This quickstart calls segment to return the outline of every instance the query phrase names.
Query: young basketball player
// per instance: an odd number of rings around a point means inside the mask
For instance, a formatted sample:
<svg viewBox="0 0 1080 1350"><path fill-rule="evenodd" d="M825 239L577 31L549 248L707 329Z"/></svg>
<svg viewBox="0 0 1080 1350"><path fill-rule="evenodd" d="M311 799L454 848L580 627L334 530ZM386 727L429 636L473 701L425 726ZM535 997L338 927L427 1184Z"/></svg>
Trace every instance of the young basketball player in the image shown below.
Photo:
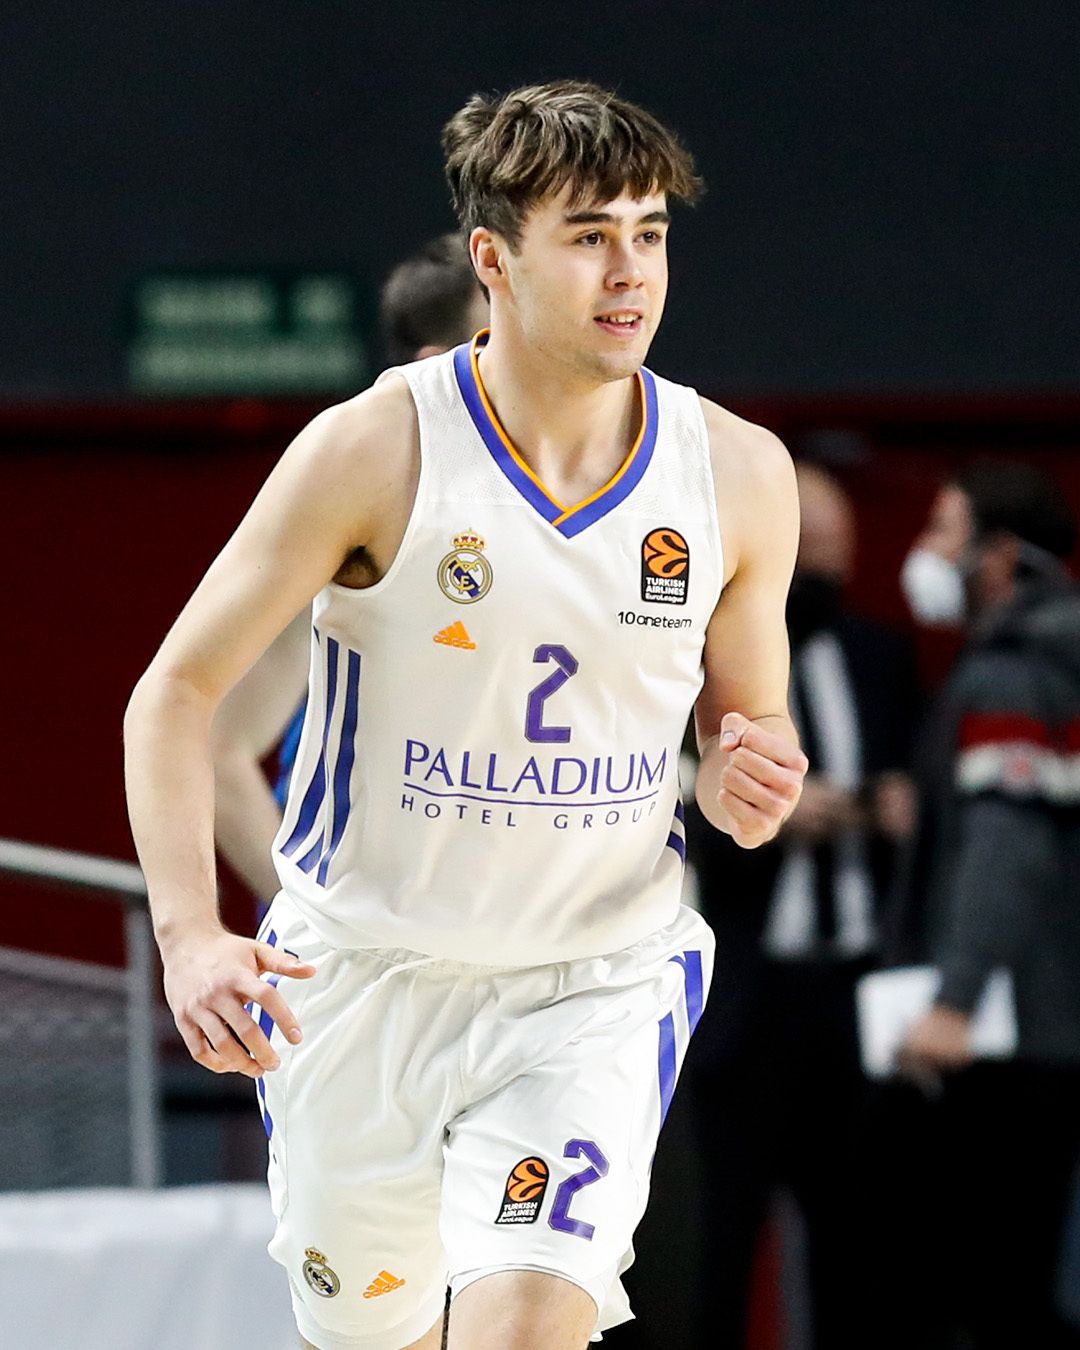
<svg viewBox="0 0 1080 1350"><path fill-rule="evenodd" d="M806 766L788 716L784 602L796 548L796 493L789 460L775 438L642 367L665 303L668 200L696 195L693 163L669 131L643 110L591 85L562 82L469 103L446 127L447 170L478 278L491 296L491 329L454 351L385 375L372 390L321 415L295 440L176 623L132 697L126 724L131 818L152 901L170 1005L190 1053L208 1068L256 1077L271 1151L270 1182L278 1226L270 1251L288 1269L299 1330L313 1347L437 1348L448 1282L451 1350L575 1350L630 1315L619 1279L646 1202L651 1159L686 1046L706 1000L713 944L702 919L678 903L684 846L675 758L692 707L703 751L697 794L708 819L749 848L771 838L796 801ZM223 694L314 596L308 713L275 857L281 888L257 942L225 932L215 910L210 722Z"/></svg>

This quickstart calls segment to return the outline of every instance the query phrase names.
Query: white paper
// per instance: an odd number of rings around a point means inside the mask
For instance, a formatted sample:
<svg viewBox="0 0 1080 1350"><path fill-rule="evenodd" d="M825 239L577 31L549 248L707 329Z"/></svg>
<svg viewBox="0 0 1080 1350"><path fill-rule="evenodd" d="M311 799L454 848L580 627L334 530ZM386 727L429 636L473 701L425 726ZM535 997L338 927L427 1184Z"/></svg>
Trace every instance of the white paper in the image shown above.
<svg viewBox="0 0 1080 1350"><path fill-rule="evenodd" d="M870 1077L883 1078L895 1073L897 1054L910 1028L933 1004L940 982L940 974L935 967L917 966L871 973L860 979L855 993L863 1069ZM972 1022L972 1049L976 1058L1008 1058L1016 1052L1017 1034L1011 974L1004 968L992 973L974 1010Z"/></svg>

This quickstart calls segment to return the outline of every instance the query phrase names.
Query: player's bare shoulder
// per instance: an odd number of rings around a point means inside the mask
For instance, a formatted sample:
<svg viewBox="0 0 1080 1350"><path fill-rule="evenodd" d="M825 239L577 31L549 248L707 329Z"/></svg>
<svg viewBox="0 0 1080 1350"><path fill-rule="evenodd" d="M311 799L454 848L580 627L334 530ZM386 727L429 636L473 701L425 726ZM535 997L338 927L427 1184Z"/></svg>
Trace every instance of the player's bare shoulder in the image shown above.
<svg viewBox="0 0 1080 1350"><path fill-rule="evenodd" d="M411 503L419 462L419 436L416 410L408 384L400 375L388 374L367 390L322 412L303 430L286 453L303 457L308 473L318 479L328 495L344 491L349 499L357 492L367 501L388 509L395 494L408 496Z"/></svg>
<svg viewBox="0 0 1080 1350"><path fill-rule="evenodd" d="M774 433L702 397L700 401L709 439L721 531L725 540L725 557L728 580L738 568L740 556L770 533L797 537L798 506L796 481L791 457L783 443Z"/></svg>
<svg viewBox="0 0 1080 1350"><path fill-rule="evenodd" d="M400 545L414 501L419 474L419 431L415 405L406 379L389 372L369 389L320 413L302 430L285 453L274 475L282 478L284 491L304 496L313 514L335 522L334 534L342 541L342 567L337 579L348 585L369 586L386 570ZM359 567L355 554L365 555Z"/></svg>

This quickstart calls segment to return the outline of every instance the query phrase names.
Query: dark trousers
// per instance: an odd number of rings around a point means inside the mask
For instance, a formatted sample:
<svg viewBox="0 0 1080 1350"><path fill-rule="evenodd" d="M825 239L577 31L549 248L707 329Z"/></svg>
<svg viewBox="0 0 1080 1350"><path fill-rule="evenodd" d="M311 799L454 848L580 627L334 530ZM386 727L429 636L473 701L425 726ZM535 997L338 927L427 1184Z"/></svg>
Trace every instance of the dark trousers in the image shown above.
<svg viewBox="0 0 1080 1350"><path fill-rule="evenodd" d="M883 1242L870 1291L873 1301L888 1312L888 1350L917 1346L937 1350L1077 1350L1080 1334L1061 1317L1055 1301L1063 1229L1080 1149L1080 1071L1025 1063L983 1063L947 1078L940 1099L928 1102L914 1088L893 1087L878 1118L877 1138L893 1162L883 1174L879 1201L890 1222L881 1229Z"/></svg>
<svg viewBox="0 0 1080 1350"><path fill-rule="evenodd" d="M871 1162L865 1142L868 1086L859 1066L853 988L866 967L861 963L769 962L760 970L761 988L744 1054L723 1063L698 1063L686 1089L692 1094L705 1176L707 1219L704 1234L704 1282L698 1302L697 1345L741 1350L745 1343L748 1295L755 1252L771 1194L779 1185L791 1192L805 1221L812 1318L816 1350L866 1350L879 1344L874 1338L875 1317L867 1296L872 1216L867 1210Z"/></svg>

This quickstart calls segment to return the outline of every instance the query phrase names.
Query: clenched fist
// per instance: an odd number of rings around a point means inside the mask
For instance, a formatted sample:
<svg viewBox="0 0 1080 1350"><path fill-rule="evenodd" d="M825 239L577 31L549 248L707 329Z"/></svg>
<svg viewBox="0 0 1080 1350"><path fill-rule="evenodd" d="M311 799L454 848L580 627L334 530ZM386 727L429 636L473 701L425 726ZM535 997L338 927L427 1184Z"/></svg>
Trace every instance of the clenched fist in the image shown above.
<svg viewBox="0 0 1080 1350"><path fill-rule="evenodd" d="M697 796L700 807L710 822L728 833L741 848L754 848L772 839L798 802L808 765L807 758L791 739L731 711L722 718L720 735L706 745L699 774Z"/></svg>

